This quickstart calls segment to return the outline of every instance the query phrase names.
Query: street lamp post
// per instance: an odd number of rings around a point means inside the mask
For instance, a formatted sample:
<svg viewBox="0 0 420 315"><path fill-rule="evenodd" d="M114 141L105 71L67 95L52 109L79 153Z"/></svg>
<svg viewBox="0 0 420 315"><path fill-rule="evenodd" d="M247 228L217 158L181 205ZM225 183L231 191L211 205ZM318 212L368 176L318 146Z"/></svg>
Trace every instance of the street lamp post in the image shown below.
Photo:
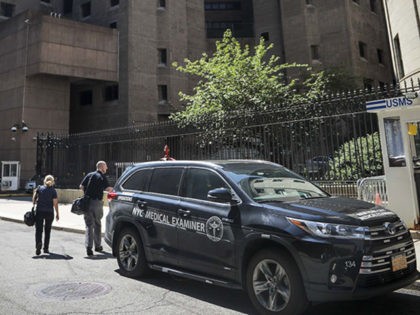
<svg viewBox="0 0 420 315"><path fill-rule="evenodd" d="M27 132L29 129L28 125L25 123L24 119L26 100L26 83L27 75L28 55L29 33L30 20L29 19L25 19L24 23L26 24L26 35L25 46L24 65L23 86L22 107L21 123L16 123L9 129L13 132L17 132L19 129L23 132Z"/></svg>

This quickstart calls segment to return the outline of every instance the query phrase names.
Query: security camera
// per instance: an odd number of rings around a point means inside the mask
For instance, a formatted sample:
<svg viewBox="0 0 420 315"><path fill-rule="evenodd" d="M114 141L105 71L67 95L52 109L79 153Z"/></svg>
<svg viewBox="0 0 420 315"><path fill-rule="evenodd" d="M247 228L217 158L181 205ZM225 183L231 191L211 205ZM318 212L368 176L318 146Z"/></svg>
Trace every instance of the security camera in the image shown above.
<svg viewBox="0 0 420 315"><path fill-rule="evenodd" d="M16 126L12 126L11 129L12 132L16 132L17 131L17 127Z"/></svg>
<svg viewBox="0 0 420 315"><path fill-rule="evenodd" d="M22 128L22 132L26 132L30 129L25 125L23 125Z"/></svg>

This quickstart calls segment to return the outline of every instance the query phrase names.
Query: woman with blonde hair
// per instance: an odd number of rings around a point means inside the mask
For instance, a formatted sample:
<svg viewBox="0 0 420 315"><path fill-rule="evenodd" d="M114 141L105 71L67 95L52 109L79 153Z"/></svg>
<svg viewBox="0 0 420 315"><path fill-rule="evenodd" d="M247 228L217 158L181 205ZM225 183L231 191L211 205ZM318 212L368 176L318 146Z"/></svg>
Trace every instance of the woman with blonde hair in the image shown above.
<svg viewBox="0 0 420 315"><path fill-rule="evenodd" d="M57 222L59 219L58 202L57 193L54 187L54 178L51 174L44 177L43 185L39 186L34 192L33 197L33 202L37 204L36 209L36 219L35 226L36 230L35 234L36 248L36 255L40 255L42 246L42 234L45 226L44 243L43 250L47 255L49 252L49 246L51 229L52 223L54 219L54 208L56 213L56 218Z"/></svg>

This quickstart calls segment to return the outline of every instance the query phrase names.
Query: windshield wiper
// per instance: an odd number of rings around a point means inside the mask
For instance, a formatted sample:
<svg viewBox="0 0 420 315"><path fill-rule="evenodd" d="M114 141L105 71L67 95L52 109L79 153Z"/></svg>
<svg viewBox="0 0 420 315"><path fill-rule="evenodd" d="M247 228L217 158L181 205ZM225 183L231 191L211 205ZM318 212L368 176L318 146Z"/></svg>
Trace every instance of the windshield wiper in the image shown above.
<svg viewBox="0 0 420 315"><path fill-rule="evenodd" d="M258 203L262 203L275 202L279 202L283 203L284 201L277 199L264 199L262 200L254 200Z"/></svg>

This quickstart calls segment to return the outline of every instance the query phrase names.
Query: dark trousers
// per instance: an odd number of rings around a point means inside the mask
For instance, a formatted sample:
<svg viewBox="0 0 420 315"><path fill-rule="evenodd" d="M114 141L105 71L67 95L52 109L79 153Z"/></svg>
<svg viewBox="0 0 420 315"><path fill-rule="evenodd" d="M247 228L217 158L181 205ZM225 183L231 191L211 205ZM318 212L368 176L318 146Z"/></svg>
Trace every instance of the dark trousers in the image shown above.
<svg viewBox="0 0 420 315"><path fill-rule="evenodd" d="M48 249L49 247L50 238L51 230L52 223L54 219L54 213L52 212L46 212L38 211L36 214L36 221L35 226L36 230L35 234L36 248L41 248L42 246L42 237L43 229L45 226L44 244L44 249ZM45 221L45 225L44 224Z"/></svg>
<svg viewBox="0 0 420 315"><path fill-rule="evenodd" d="M103 216L103 200L90 200L88 212L84 216L86 226L85 237L85 247L88 249L92 249L93 245L97 248L101 246L101 220Z"/></svg>

